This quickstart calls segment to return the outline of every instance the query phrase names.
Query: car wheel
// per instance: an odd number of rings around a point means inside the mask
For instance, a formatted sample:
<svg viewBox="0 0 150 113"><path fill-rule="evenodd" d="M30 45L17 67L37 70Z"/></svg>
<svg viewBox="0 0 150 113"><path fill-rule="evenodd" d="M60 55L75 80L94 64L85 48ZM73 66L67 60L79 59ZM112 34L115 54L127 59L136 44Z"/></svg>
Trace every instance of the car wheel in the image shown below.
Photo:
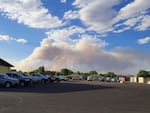
<svg viewBox="0 0 150 113"><path fill-rule="evenodd" d="M10 88L12 86L10 82L6 82L5 85L6 88Z"/></svg>
<svg viewBox="0 0 150 113"><path fill-rule="evenodd" d="M30 80L30 84L32 85L33 84L33 80Z"/></svg>
<svg viewBox="0 0 150 113"><path fill-rule="evenodd" d="M61 81L57 79L56 78L55 82L58 83Z"/></svg>
<svg viewBox="0 0 150 113"><path fill-rule="evenodd" d="M45 80L43 79L40 81L43 83L45 83Z"/></svg>
<svg viewBox="0 0 150 113"><path fill-rule="evenodd" d="M25 82L23 81L22 80L20 84L23 88L25 86Z"/></svg>

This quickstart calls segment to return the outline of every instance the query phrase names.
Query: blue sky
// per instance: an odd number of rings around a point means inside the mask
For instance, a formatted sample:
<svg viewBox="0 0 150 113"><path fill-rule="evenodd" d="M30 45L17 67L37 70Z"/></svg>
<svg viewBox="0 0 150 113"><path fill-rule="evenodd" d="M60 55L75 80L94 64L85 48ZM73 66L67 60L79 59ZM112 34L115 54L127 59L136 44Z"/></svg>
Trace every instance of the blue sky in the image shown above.
<svg viewBox="0 0 150 113"><path fill-rule="evenodd" d="M121 74L136 74L140 69L149 70L150 64L150 2L146 0L80 0L0 0L0 50L1 52L0 57L8 61L14 65L17 70L28 71L36 69L40 66L45 66L46 69L51 70L59 70L63 68L67 68L71 69L75 71L82 71L87 72L91 70L95 70L101 73L104 73L110 71Z"/></svg>

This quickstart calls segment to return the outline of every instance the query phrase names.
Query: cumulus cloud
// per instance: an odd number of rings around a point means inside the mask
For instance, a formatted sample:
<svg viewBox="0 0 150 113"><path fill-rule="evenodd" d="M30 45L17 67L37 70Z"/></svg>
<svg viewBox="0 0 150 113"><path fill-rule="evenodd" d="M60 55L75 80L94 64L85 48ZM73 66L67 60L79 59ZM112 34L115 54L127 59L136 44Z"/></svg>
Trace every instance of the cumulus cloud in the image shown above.
<svg viewBox="0 0 150 113"><path fill-rule="evenodd" d="M78 42L72 47L68 48L61 46L57 45L53 45L53 44L49 38L44 39L42 42L40 47L37 47L29 57L21 61L18 65L18 69L23 69L23 71L28 71L33 69L37 69L38 67L42 65L46 67L47 69L52 70L57 70L57 71L63 68L68 68L74 70L72 71L77 71L77 70L86 72L92 70L96 70L99 72L105 72L112 71L118 73L131 74L135 74L141 69L148 69L150 64L149 58L150 54L142 51L137 50L133 50L130 48L124 49L126 48L118 48L111 51L107 51L101 48L96 44L95 43L96 41L91 42L92 39L88 39L85 37L78 40Z"/></svg>
<svg viewBox="0 0 150 113"><path fill-rule="evenodd" d="M139 15L143 13L143 12L147 13L145 11L150 8L150 5L149 0L145 0L144 2L141 0L134 0L134 1L128 4L124 7L120 9L118 16L115 18L119 20L126 19Z"/></svg>
<svg viewBox="0 0 150 113"><path fill-rule="evenodd" d="M68 1L66 0L59 0L63 3L66 3Z"/></svg>
<svg viewBox="0 0 150 113"><path fill-rule="evenodd" d="M132 63L131 64L130 66L128 65L128 68L123 68L125 69L121 71L125 73L130 73L137 74L139 70L143 69L145 70L149 70L150 62L149 60L150 54L148 51L144 51L143 49L127 48L121 47L116 47L116 48L111 51L117 53L124 55L128 57L126 60L127 63L128 61L127 65L128 64Z"/></svg>
<svg viewBox="0 0 150 113"><path fill-rule="evenodd" d="M100 39L98 39L94 36L85 34L83 29L75 26L72 26L72 27L60 30L47 32L48 38L43 39L42 43L41 41L41 46L36 48L30 56L24 60L19 63L18 69L30 70L34 68L35 70L38 66L43 65L51 69L57 70L62 68L65 67L72 67L72 69L77 66L78 68L76 69L79 69L80 63L83 59L84 63L84 65L86 65L86 61L88 61L88 57L93 56L98 50L99 52L99 48L103 48L109 44ZM74 34L80 34L79 37L81 38L73 39L71 36ZM66 37L65 39L61 37ZM86 69L84 66L82 67Z"/></svg>
<svg viewBox="0 0 150 113"><path fill-rule="evenodd" d="M111 50L105 50L105 47L110 44L103 40L97 35L92 35L87 31L95 31L99 34L104 34L108 32L112 32L119 33L130 29L139 30L148 30L150 25L149 20L149 16L150 1L146 0L143 3L142 0L135 0L128 3L124 5L124 6L117 10L114 7L121 4L122 0L74 0L73 5L76 9L65 12L63 19L69 20L74 19L80 19L85 26L83 28L76 26L71 26L67 28L61 28L53 29L46 33L48 37L42 40L39 47L35 48L32 54L18 63L17 68L19 70L26 71L30 71L36 69L41 65L45 66L49 70L59 70L63 68L68 68L74 71L85 71L96 70L99 72L106 72L111 71L119 73L127 73L133 74L137 73L141 69L148 69L150 65L149 59L150 55L149 53L138 49L117 47ZM18 21L32 27L45 28L49 28L62 25L62 21L48 13L48 10L44 8L39 0L34 1L35 5L31 5L33 9L35 8L39 15L35 15L36 19L31 16L31 20L38 20L33 22L27 22L30 20L22 20L22 16L24 18L26 17L20 13L13 13L3 6L0 6L4 8L0 8L2 12L10 18ZM139 39L138 42L140 44L144 44L149 42L149 37L143 39ZM42 21L44 23L38 23L40 16ZM52 18L52 24L48 24ZM14 2L14 6L19 3ZM32 9L28 8L30 9L32 14ZM6 36L4 39L7 40ZM20 2L20 3L25 4Z"/></svg>
<svg viewBox="0 0 150 113"><path fill-rule="evenodd" d="M79 8L79 13L81 21L83 21L85 25L87 25L90 30L94 30L100 33L111 31L112 31L112 19L113 19L115 15L116 17L117 12L112 8L113 6L118 4L120 0L100 0L102 1L92 0L93 1L89 0L86 1L82 0L74 0L76 1L72 4L75 6L78 8ZM108 3L109 1L109 5Z"/></svg>
<svg viewBox="0 0 150 113"><path fill-rule="evenodd" d="M135 28L140 31L148 30L150 27L150 23L149 19L150 21L150 16L149 15L145 15L147 16L144 16L142 20L141 19L142 22Z"/></svg>
<svg viewBox="0 0 150 113"><path fill-rule="evenodd" d="M17 66L17 70L28 71L30 71L36 69L41 65L46 67L46 69L50 70L54 70L58 71L63 68L68 68L74 71L82 71L87 72L91 70L96 70L99 72L105 72L112 71L118 73L133 74L137 73L140 69L148 69L150 64L149 58L150 54L141 50L138 50L130 48L123 48L119 47L111 50L109 51L105 50L105 47L109 45L108 43L103 40L98 38L95 36L85 34L84 29L81 33L82 28L76 27L78 26L74 26L69 28L63 29L59 29L55 31L50 31L47 33L48 37L42 40L40 46L34 49L33 53L30 56L23 60L19 62ZM77 39L72 38L73 33L74 34L79 34ZM60 38L65 35L65 33L67 38Z"/></svg>
<svg viewBox="0 0 150 113"><path fill-rule="evenodd" d="M150 37L146 37L144 38L138 39L138 41L137 42L142 45L143 44L149 43L150 41Z"/></svg>
<svg viewBox="0 0 150 113"><path fill-rule="evenodd" d="M122 1L120 0L103 0L99 1L95 0L75 0L73 3L73 4L77 9L78 7L79 16L80 20L90 29L88 30L93 30L101 34L113 31L113 32L118 33L131 29L137 30L140 31L144 30L148 30L150 26L149 19L149 14L150 2L147 0L144 1L144 2L140 0L136 0L129 2ZM121 4L123 2L124 2L125 5L119 9L117 10L113 7L115 7ZM108 3L109 1L109 5Z"/></svg>
<svg viewBox="0 0 150 113"><path fill-rule="evenodd" d="M0 40L3 41L1 40L6 41L13 40L13 38L12 38L7 35L0 35Z"/></svg>
<svg viewBox="0 0 150 113"><path fill-rule="evenodd" d="M99 0L101 1L95 0L74 0L72 4L75 8L74 10L70 10L65 12L64 14L64 18L62 19L68 20L75 19L79 18L89 30L95 31L98 33L104 34L108 32L113 32L111 31L118 33L131 29L137 30L139 31L148 30L150 26L149 18L150 18L149 12L150 4L149 0L145 0L144 2L140 0L136 0L129 2L127 2L120 0ZM29 26L29 27L38 28L54 28L59 27L65 25L65 23L56 16L51 14L49 10L44 7L41 0L24 0L26 1L20 0L0 0L0 11L6 16L10 19L15 20L17 20L18 23L22 23ZM114 7L119 6L123 1L125 5L116 10ZM65 0L59 0L63 3L68 2ZM119 28L118 26L119 23Z"/></svg>
<svg viewBox="0 0 150 113"><path fill-rule="evenodd" d="M15 40L19 43L24 43L22 44L27 43L27 40L20 38L21 39L17 39Z"/></svg>
<svg viewBox="0 0 150 113"><path fill-rule="evenodd" d="M70 10L66 12L65 11L64 18L65 19L75 19L79 18L79 16L78 11L74 11Z"/></svg>
<svg viewBox="0 0 150 113"><path fill-rule="evenodd" d="M17 39L9 36L7 35L0 35L0 41L15 41L19 43L24 43L22 44L27 43L27 40L26 40L22 38Z"/></svg>
<svg viewBox="0 0 150 113"><path fill-rule="evenodd" d="M57 16L54 16L49 13L48 9L44 8L42 4L41 0L0 0L0 12L4 13L2 14L4 15L10 19L15 20L17 20L18 23L22 23L30 27L37 28L53 28L57 27L62 26L63 23L62 22Z"/></svg>
<svg viewBox="0 0 150 113"><path fill-rule="evenodd" d="M117 15L113 20L114 24L120 23L118 24L122 25L122 28L123 30L125 26L126 27L130 27L130 29L134 28L132 29L140 31L148 30L148 29L150 26L150 24L148 20L149 18L149 11L148 11L150 7L150 2L147 0L144 1L144 2L140 0L134 0L134 1L121 8ZM121 23L120 21L122 21L122 24ZM117 27L116 24L115 27Z"/></svg>

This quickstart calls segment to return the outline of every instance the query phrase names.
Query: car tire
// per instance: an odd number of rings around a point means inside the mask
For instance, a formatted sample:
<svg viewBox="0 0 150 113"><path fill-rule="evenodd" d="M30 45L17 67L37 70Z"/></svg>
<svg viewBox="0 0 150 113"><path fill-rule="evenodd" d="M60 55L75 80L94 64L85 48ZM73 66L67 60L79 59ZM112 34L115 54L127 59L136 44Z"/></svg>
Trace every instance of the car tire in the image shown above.
<svg viewBox="0 0 150 113"><path fill-rule="evenodd" d="M45 83L45 79L42 79L41 82L44 83Z"/></svg>
<svg viewBox="0 0 150 113"><path fill-rule="evenodd" d="M57 79L56 78L55 83L59 83L60 81L61 80Z"/></svg>
<svg viewBox="0 0 150 113"><path fill-rule="evenodd" d="M30 80L30 84L33 85L34 81L33 83L33 80Z"/></svg>
<svg viewBox="0 0 150 113"><path fill-rule="evenodd" d="M23 81L21 81L20 84L23 88L25 86L25 82Z"/></svg>
<svg viewBox="0 0 150 113"><path fill-rule="evenodd" d="M5 85L6 88L9 88L13 85L9 82L6 82Z"/></svg>

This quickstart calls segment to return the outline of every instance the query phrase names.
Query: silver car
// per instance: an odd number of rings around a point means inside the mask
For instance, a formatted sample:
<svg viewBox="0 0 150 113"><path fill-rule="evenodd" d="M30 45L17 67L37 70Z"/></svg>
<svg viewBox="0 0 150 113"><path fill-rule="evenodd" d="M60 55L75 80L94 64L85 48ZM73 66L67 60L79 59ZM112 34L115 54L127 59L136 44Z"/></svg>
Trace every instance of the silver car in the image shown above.
<svg viewBox="0 0 150 113"><path fill-rule="evenodd" d="M5 74L0 74L0 84L1 86L5 86L6 88L10 88L11 87L19 84L19 80L14 78L12 78Z"/></svg>

